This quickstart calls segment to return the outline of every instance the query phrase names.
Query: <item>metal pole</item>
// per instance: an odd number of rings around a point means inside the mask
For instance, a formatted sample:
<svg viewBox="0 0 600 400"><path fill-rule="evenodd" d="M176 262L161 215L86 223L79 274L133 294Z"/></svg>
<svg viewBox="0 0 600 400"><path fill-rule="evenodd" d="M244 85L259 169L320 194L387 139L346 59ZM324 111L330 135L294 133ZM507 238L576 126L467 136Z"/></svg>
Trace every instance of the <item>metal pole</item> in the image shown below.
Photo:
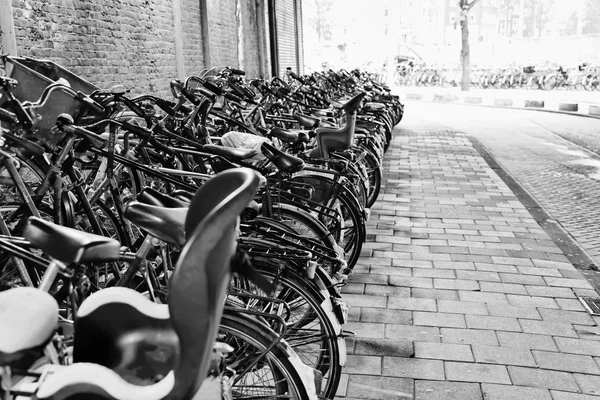
<svg viewBox="0 0 600 400"><path fill-rule="evenodd" d="M2 45L2 53L17 56L17 48L12 7L12 0L0 0L0 26Z"/></svg>

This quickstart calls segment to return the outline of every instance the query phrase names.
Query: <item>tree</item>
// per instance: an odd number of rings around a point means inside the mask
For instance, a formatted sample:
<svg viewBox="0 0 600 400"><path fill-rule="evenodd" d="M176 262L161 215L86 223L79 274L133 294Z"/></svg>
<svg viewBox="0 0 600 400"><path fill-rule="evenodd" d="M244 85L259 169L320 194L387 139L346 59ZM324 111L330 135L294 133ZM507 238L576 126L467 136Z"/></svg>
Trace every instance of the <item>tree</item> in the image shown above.
<svg viewBox="0 0 600 400"><path fill-rule="evenodd" d="M461 35L462 39L461 62L462 68L461 91L468 91L470 86L470 56L469 39L468 18L468 14L475 4L481 0L459 0L459 6L461 11L460 15Z"/></svg>
<svg viewBox="0 0 600 400"><path fill-rule="evenodd" d="M600 33L600 2L597 0L588 0L585 5L583 27L583 33L586 34Z"/></svg>

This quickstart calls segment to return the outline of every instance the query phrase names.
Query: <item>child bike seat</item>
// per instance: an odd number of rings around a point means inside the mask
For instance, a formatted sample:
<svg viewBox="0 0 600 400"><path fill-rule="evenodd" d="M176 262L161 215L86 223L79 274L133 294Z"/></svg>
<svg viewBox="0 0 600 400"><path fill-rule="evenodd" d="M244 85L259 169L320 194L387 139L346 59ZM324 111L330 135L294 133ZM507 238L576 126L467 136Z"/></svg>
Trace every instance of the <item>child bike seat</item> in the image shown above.
<svg viewBox="0 0 600 400"><path fill-rule="evenodd" d="M356 112L360 106L360 103L365 95L365 93L359 93L340 107L345 110L346 120L345 125L339 128L325 127L316 128L316 148L311 151L310 157L317 158L328 158L330 151L341 150L346 150L352 146L354 139L354 133L356 121Z"/></svg>
<svg viewBox="0 0 600 400"><path fill-rule="evenodd" d="M187 241L180 254L174 273L169 282L168 305L154 304L141 294L130 289L115 287L99 291L83 302L76 321L73 358L75 363L52 374L42 383L36 398L55 400L92 397L98 395L106 399L130 400L171 398L185 400L193 398L206 376L230 278L230 262L236 247L236 224L238 216L254 195L259 183L258 175L252 170L240 168L220 173L203 185L194 196L185 221Z"/></svg>
<svg viewBox="0 0 600 400"><path fill-rule="evenodd" d="M32 356L34 360L43 353L43 348L50 340L58 324L58 305L54 298L46 292L30 287L18 287L0 293L0 366L10 366Z"/></svg>

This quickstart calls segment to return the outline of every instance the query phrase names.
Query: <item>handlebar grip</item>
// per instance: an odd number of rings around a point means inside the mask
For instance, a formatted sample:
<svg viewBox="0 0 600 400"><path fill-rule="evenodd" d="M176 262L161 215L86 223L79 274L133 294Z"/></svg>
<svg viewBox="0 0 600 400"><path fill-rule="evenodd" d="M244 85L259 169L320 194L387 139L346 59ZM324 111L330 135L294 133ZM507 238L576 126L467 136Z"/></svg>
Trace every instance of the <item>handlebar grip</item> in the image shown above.
<svg viewBox="0 0 600 400"><path fill-rule="evenodd" d="M95 133L90 131L86 129L72 124L74 119L68 114L60 114L57 118L56 124L59 129L68 134L72 134L83 138L92 144L93 147L100 148L104 146L105 140Z"/></svg>
<svg viewBox="0 0 600 400"><path fill-rule="evenodd" d="M23 128L27 129L31 129L33 126L33 121L29 113L25 109L21 103L21 102L15 99L13 99L6 102L9 109L13 111L13 113L17 116L18 120Z"/></svg>
<svg viewBox="0 0 600 400"><path fill-rule="evenodd" d="M101 114L105 112L105 108L101 105L92 99L90 97L79 91L76 95L75 98L82 103L88 108L92 110L94 113Z"/></svg>
<svg viewBox="0 0 600 400"><path fill-rule="evenodd" d="M246 72L242 70L234 68L230 68L230 72L235 75L244 76L246 75Z"/></svg>
<svg viewBox="0 0 600 400"><path fill-rule="evenodd" d="M126 130L131 132L144 140L149 140L152 135L152 131L146 128L131 124L131 123L127 122L123 122L122 124L122 128Z"/></svg>
<svg viewBox="0 0 600 400"><path fill-rule="evenodd" d="M186 88L181 86L180 91L184 96L188 100L195 105L198 105L200 102L200 100L191 92Z"/></svg>
<svg viewBox="0 0 600 400"><path fill-rule="evenodd" d="M18 118L17 115L9 111L2 108L0 108L0 120L5 122L12 123L14 123L13 124L18 122Z"/></svg>
<svg viewBox="0 0 600 400"><path fill-rule="evenodd" d="M210 82L204 82L203 86L212 92L219 96L223 94L223 90Z"/></svg>
<svg viewBox="0 0 600 400"><path fill-rule="evenodd" d="M157 106L162 110L171 116L175 116L175 110L174 112L173 107L172 103L166 100L159 98L155 98L157 99L154 99Z"/></svg>
<svg viewBox="0 0 600 400"><path fill-rule="evenodd" d="M194 89L201 93L202 95L214 101L216 97L216 96L213 92L206 89L202 87L199 87Z"/></svg>
<svg viewBox="0 0 600 400"><path fill-rule="evenodd" d="M240 86L233 82L231 82L229 83L229 87L234 93L234 94L241 98L247 97L246 96L246 94Z"/></svg>
<svg viewBox="0 0 600 400"><path fill-rule="evenodd" d="M225 94L224 92L224 97L230 100L240 103L243 101L241 98L231 93L227 92Z"/></svg>

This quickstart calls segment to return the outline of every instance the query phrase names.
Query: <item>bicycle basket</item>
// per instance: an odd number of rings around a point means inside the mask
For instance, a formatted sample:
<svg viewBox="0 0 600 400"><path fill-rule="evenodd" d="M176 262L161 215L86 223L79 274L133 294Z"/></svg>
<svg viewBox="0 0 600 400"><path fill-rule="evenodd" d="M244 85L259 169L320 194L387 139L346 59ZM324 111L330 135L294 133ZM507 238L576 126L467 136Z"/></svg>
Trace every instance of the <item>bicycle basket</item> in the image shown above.
<svg viewBox="0 0 600 400"><path fill-rule="evenodd" d="M18 100L35 102L39 99L45 88L62 78L67 81L72 89L88 95L99 88L91 83L49 60L41 60L23 57L4 56L3 60L5 67L10 73L10 77L18 81L18 84L13 93Z"/></svg>

